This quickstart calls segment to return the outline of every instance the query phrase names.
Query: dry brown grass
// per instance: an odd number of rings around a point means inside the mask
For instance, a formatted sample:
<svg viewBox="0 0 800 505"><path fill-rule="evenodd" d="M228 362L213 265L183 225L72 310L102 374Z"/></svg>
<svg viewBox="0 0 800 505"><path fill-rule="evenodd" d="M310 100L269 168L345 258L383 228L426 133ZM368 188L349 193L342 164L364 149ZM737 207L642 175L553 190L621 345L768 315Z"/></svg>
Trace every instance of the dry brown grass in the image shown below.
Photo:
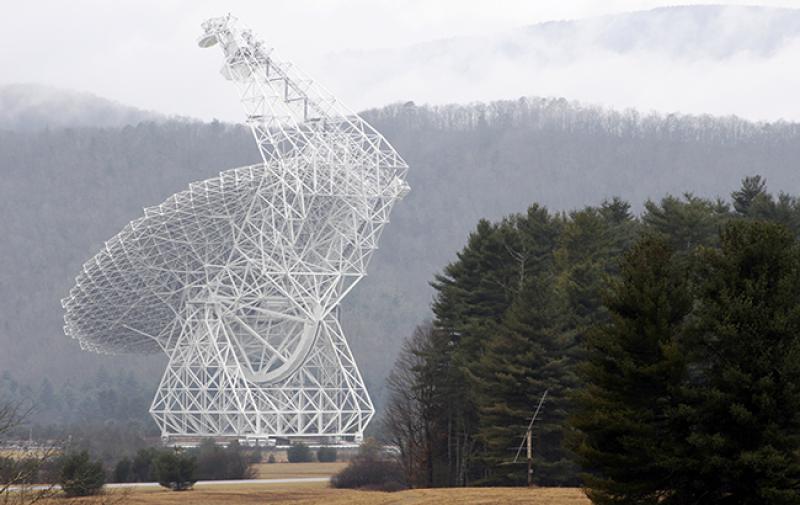
<svg viewBox="0 0 800 505"><path fill-rule="evenodd" d="M37 448L35 449L0 449L0 457L6 457L14 459L37 458L35 459L41 458L46 456L51 457L59 454L62 452L49 448Z"/></svg>
<svg viewBox="0 0 800 505"><path fill-rule="evenodd" d="M249 504L292 505L310 505L314 504L335 505L492 505L497 504L524 505L589 505L589 501L579 488L544 488L536 489L514 488L462 488L411 490L393 493L331 489L325 484L320 484L263 485L198 486L192 491L176 492L152 488L140 488L129 491L121 505L245 505ZM50 500L47 505L73 505L73 500L61 499ZM94 503L84 499L80 505Z"/></svg>
<svg viewBox="0 0 800 505"><path fill-rule="evenodd" d="M311 463L261 463L250 466L254 472L253 478L261 479L278 478L326 477L328 477L337 473L347 465L347 462L341 462L325 463L313 462Z"/></svg>

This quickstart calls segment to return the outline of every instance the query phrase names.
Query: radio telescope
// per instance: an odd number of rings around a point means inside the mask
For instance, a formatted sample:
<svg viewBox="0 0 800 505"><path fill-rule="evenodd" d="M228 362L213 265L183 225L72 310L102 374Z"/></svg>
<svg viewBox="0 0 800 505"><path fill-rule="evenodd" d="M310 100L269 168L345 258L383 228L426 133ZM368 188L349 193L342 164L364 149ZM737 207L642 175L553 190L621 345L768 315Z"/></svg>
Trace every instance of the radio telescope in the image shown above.
<svg viewBox="0 0 800 505"><path fill-rule="evenodd" d="M338 305L363 276L394 203L408 192L406 163L376 130L256 39L230 15L205 21L199 47L219 46L224 56L223 76L235 85L263 162L225 171L217 177L194 183L128 224L85 264L67 298L63 300L66 334L78 340L83 349L100 353L166 353L169 361L150 409L165 442L197 437L307 438L332 442L360 439L375 410L338 321Z"/></svg>

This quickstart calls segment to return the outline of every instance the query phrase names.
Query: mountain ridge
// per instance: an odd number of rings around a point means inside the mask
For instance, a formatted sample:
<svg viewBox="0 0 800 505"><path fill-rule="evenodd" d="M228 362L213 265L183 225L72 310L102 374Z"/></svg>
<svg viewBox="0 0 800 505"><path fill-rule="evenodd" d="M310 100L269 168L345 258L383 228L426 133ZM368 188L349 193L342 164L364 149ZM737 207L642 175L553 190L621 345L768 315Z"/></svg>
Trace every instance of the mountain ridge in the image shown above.
<svg viewBox="0 0 800 505"><path fill-rule="evenodd" d="M156 112L143 110L87 92L71 90L33 83L0 84L0 129L29 131L42 128L107 127L119 127L137 124L144 121L164 121L167 117Z"/></svg>

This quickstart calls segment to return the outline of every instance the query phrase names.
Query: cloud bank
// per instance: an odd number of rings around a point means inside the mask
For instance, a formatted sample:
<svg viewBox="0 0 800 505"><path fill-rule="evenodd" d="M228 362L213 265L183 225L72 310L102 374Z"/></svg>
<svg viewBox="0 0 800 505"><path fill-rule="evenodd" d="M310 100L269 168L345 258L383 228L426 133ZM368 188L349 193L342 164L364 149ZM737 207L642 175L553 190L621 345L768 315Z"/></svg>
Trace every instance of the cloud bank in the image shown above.
<svg viewBox="0 0 800 505"><path fill-rule="evenodd" d="M444 40L393 50L334 53L315 63L313 75L326 75L329 86L357 109L408 100L424 103L470 102L524 96L558 96L611 107L699 114L734 115L756 120L800 120L800 100L796 99L800 81L800 10L751 7L696 6L661 8L649 11L572 21L546 23L488 36Z"/></svg>

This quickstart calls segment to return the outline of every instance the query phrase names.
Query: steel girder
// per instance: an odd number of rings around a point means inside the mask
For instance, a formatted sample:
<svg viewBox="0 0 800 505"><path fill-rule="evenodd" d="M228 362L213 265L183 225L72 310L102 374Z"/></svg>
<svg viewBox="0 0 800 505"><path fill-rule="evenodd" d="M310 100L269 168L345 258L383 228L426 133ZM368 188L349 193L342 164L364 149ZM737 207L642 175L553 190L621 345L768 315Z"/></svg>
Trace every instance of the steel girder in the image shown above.
<svg viewBox="0 0 800 505"><path fill-rule="evenodd" d="M235 84L263 160L261 164L228 170L214 178L195 183L158 206L145 209L144 216L131 222L85 265L68 297L64 299L66 333L79 341L84 349L103 353L164 351L170 359L150 411L165 436L360 437L373 414L372 404L337 319L337 306L363 275L394 203L407 193L406 163L377 131L288 64L280 61L246 30L239 30L235 19L229 16L206 21L200 46L220 45L224 56L223 75Z"/></svg>

